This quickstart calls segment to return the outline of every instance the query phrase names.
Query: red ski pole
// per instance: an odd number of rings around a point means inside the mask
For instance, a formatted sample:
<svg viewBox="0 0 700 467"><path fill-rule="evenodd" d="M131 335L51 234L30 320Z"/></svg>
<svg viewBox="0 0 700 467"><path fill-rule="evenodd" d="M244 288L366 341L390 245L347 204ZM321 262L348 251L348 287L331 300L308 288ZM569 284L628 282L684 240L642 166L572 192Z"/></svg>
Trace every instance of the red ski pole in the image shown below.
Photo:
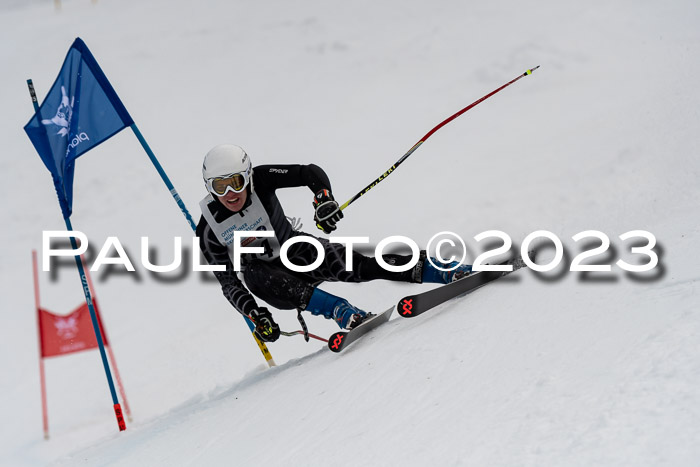
<svg viewBox="0 0 700 467"><path fill-rule="evenodd" d="M306 333L302 330L297 330L295 331L281 331L280 334L284 336L304 335L317 340L322 341L327 343L328 339L315 335L311 333Z"/></svg>
<svg viewBox="0 0 700 467"><path fill-rule="evenodd" d="M406 153L393 165L389 169L359 192L340 207L341 211L347 207L370 190L380 182L386 178L405 160L414 152L432 135L445 125L463 114L475 106L522 78L529 75L539 67L540 65L528 70L514 79L505 84L462 109L437 125L424 136Z"/></svg>

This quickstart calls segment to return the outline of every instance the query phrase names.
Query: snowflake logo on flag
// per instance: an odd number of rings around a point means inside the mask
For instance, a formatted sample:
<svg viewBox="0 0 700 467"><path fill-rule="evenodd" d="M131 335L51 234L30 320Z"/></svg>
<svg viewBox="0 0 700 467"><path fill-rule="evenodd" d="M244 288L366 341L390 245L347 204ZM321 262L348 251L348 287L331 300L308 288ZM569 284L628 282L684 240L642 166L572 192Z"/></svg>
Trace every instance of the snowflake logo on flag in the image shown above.
<svg viewBox="0 0 700 467"><path fill-rule="evenodd" d="M61 102L58 108L55 116L51 119L45 119L41 121L42 124L47 125L56 125L60 127L59 131L56 134L63 136L67 136L69 132L68 128L69 128L73 112L74 96L69 99L64 86L61 86L62 97Z"/></svg>
<svg viewBox="0 0 700 467"><path fill-rule="evenodd" d="M59 337L66 340L74 338L79 332L79 329L77 323L77 318L74 316L56 320L54 323Z"/></svg>

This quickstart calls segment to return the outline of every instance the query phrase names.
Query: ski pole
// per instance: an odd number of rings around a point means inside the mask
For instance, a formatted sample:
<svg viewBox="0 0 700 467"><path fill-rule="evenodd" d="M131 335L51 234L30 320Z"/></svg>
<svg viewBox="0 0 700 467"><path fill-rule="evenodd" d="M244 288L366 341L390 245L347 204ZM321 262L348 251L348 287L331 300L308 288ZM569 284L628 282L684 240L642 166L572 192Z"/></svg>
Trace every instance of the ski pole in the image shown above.
<svg viewBox="0 0 700 467"><path fill-rule="evenodd" d="M280 335L289 337L290 336L298 335L302 335L322 341L327 343L329 341L322 337L306 332L302 330L298 330L296 331L280 331ZM255 320L249 315L245 315L249 320L255 324Z"/></svg>
<svg viewBox="0 0 700 467"><path fill-rule="evenodd" d="M328 341L329 340L311 333L305 333L305 332L301 330L296 330L298 331L292 331L288 332L284 331L281 331L280 334L284 336L304 335L308 335L311 338L313 338L317 340L322 341L327 343Z"/></svg>
<svg viewBox="0 0 700 467"><path fill-rule="evenodd" d="M463 114L478 104L482 102L523 77L529 75L539 67L540 65L528 70L514 79L467 106L443 121L431 130L412 147L393 165L389 169L342 205L339 209L343 210L359 198L369 191L380 182L389 176L405 160L422 145L425 141L442 127Z"/></svg>

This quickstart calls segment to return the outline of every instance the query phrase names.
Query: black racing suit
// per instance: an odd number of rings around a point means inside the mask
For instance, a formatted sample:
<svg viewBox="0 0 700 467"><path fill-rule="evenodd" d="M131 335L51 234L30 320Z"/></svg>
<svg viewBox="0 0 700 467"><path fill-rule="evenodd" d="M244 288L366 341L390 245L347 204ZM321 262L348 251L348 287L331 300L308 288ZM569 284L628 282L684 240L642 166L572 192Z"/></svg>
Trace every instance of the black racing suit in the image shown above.
<svg viewBox="0 0 700 467"><path fill-rule="evenodd" d="M301 273L287 269L278 258L271 261L264 261L245 254L241 254L244 285L235 271L226 246L221 243L202 215L196 230L202 252L210 265L225 265L227 270L214 273L221 285L223 294L238 311L247 316L258 306L251 292L271 305L279 309L305 309L315 286L324 281L362 282L377 279L411 282L416 282L414 270L397 273L386 271L374 259L353 251L353 271L346 271L346 247L337 243L331 243L326 239L315 237L324 246L325 258L321 265L312 271ZM323 189L331 190L330 182L324 171L318 166L312 165L267 165L254 167L252 179L252 188L263 205L280 245L293 236L310 234L294 231L284 212L276 195L276 190L282 188L307 186L314 194ZM287 253L288 260L299 266L312 264L317 259L317 252L314 246L304 241L291 246ZM218 223L231 216L244 216L252 201L249 190L247 202L240 211L234 213L217 201L207 206ZM383 259L389 264L400 265L407 264L411 257L399 255L383 255Z"/></svg>

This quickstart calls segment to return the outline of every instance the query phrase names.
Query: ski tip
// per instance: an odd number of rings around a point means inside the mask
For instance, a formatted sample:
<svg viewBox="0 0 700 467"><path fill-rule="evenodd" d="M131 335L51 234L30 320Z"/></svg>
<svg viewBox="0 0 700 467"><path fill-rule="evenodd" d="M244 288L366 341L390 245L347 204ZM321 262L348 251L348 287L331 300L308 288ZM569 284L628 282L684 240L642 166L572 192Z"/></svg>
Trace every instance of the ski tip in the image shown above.
<svg viewBox="0 0 700 467"><path fill-rule="evenodd" d="M340 331L335 333L331 335L328 341L328 348L333 352L337 353L341 351L344 344L344 340L348 333Z"/></svg>
<svg viewBox="0 0 700 467"><path fill-rule="evenodd" d="M529 75L532 74L533 71L537 70L540 66L538 65L533 68L530 69L525 72L525 75Z"/></svg>
<svg viewBox="0 0 700 467"><path fill-rule="evenodd" d="M417 315L416 310L413 310L414 306L413 302L416 296L407 296L400 300L396 307L398 311L400 316L408 318L413 317Z"/></svg>

